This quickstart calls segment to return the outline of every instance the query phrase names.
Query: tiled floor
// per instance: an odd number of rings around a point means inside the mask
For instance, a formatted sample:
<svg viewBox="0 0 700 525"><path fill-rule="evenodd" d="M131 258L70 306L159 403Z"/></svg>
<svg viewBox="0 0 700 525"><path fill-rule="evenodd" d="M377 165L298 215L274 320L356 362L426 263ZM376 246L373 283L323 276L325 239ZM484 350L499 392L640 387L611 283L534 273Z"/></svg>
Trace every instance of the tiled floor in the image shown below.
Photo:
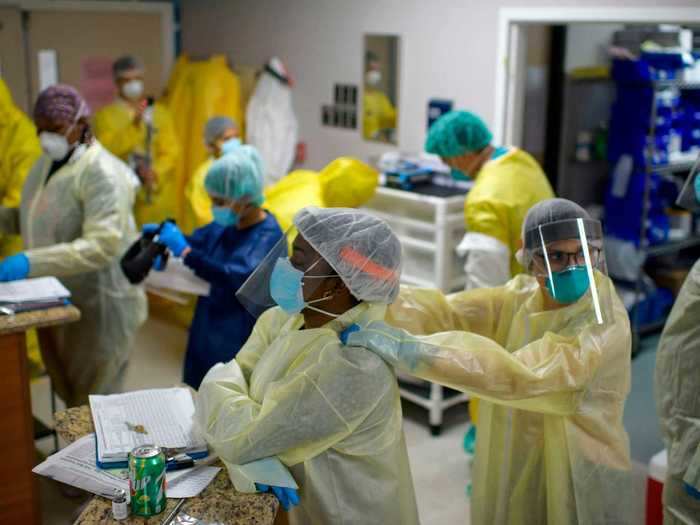
<svg viewBox="0 0 700 525"><path fill-rule="evenodd" d="M404 425L422 525L461 525L469 523L469 501L466 496L467 474L467 458L462 449L462 442L467 423L466 407L456 407L448 413L442 436L431 437L425 425L425 412L409 404L404 404ZM172 386L179 383L186 339L186 331L152 318L139 332L126 382L126 389ZM635 490L638 496L639 507L634 509L636 517L633 523L643 523L643 508L645 480L645 466L653 453L661 449L656 422L650 383L653 372L653 356L655 352L655 341L650 341L638 358L633 361L633 390L628 403L625 423L631 434L632 451L635 462ZM55 483L43 479L40 484L45 525L71 524L84 498L73 499L66 496ZM48 390L46 382L38 381L31 387L35 412L44 419L49 417ZM40 444L40 449L47 451L52 447L49 439Z"/></svg>

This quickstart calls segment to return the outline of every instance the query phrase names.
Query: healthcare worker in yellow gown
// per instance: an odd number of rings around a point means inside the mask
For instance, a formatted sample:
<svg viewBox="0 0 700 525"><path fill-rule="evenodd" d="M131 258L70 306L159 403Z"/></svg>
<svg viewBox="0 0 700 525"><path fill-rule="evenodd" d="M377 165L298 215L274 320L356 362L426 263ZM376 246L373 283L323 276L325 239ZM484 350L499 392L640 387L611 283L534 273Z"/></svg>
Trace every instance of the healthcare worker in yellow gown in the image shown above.
<svg viewBox="0 0 700 525"><path fill-rule="evenodd" d="M368 140L393 140L397 124L397 112L391 101L381 87L382 79L382 69L380 61L374 53L369 52L366 56L367 67L363 97L363 137Z"/></svg>
<svg viewBox="0 0 700 525"><path fill-rule="evenodd" d="M231 118L224 116L217 116L208 120L204 129L204 141L210 155L197 169L188 182L185 189L186 207L186 219L183 230L189 232L211 223L214 219L212 213L212 201L204 185L205 180L210 167L216 159L238 147L241 143L239 136L239 129L237 125Z"/></svg>
<svg viewBox="0 0 700 525"><path fill-rule="evenodd" d="M453 178L460 180L474 180L474 185L467 195L465 203L465 217L466 235L458 250L466 256L465 270L467 280L466 289L503 285L512 277L524 271L515 255L520 246L520 237L523 221L529 209L540 201L554 197L550 183L536 160L524 151L514 147L493 147L492 134L482 120L474 114L466 111L453 111L444 115L431 126L425 144L426 151L440 156L445 163L451 167Z"/></svg>
<svg viewBox="0 0 700 525"><path fill-rule="evenodd" d="M0 77L0 206L11 208L19 207L22 188L25 180L33 164L41 156L41 149L34 124L13 102L11 94L4 81ZM3 235L0 239L0 256L5 257L19 252L22 248L22 241L19 236Z"/></svg>
<svg viewBox="0 0 700 525"><path fill-rule="evenodd" d="M157 101L153 103L144 95L144 66L139 60L131 56L125 56L116 60L113 65L114 79L118 89L118 98L111 104L98 111L94 120L94 132L99 141L113 154L129 164L138 175L143 185L137 196L135 213L138 224L159 223L168 218L175 217L178 211L177 196L176 171L180 156L180 149L170 113L166 107Z"/></svg>
<svg viewBox="0 0 700 525"><path fill-rule="evenodd" d="M655 396L660 425L668 454L668 468L663 491L664 525L700 524L700 322L700 260L692 268L684 283L667 321L658 346L655 376ZM700 206L700 177L695 173L690 173L691 178L678 199L678 204L696 212Z"/></svg>
<svg viewBox="0 0 700 525"><path fill-rule="evenodd" d="M87 403L89 394L106 394L120 391L132 348L134 334L147 316L145 296L141 288L130 285L120 268L119 259L138 236L132 212L136 179L129 168L106 150L92 136L88 120L89 109L81 95L73 87L59 84L48 88L39 94L34 111L34 119L44 154L33 166L23 188L20 207L0 207L0 232L21 232L25 250L0 261L0 281L11 281L30 277L57 276L71 293L71 300L81 311L81 321L48 330L52 345L42 344L42 355L56 391L69 407Z"/></svg>
<svg viewBox="0 0 700 525"><path fill-rule="evenodd" d="M299 212L294 221L298 231L291 259L287 257L286 242L252 275L250 289L236 294L248 303L280 305L264 312L255 325L252 335L233 361L213 367L204 379L197 395L195 420L210 446L230 467L274 456L289 467L299 487L300 504L290 512L290 523L302 525L328 524L411 525L419 523L402 424L401 406L396 379L391 369L378 357L363 349L344 350L339 338L347 326L381 319L399 291L401 245L386 223L358 210L337 208L323 209L310 207ZM256 274L265 277L270 287L261 287ZM247 294L263 296L251 301Z"/></svg>
<svg viewBox="0 0 700 525"><path fill-rule="evenodd" d="M476 393L481 399L479 430L477 435L471 515L472 525L529 524L630 524L630 464L628 436L623 427L623 409L630 387L631 336L627 312L616 294L612 281L606 276L601 225L571 200L551 199L537 205L527 215L523 234L524 248L521 260L529 275L519 275L501 287L477 289L446 296L438 290L405 288L389 311L385 322L376 322L349 336L347 344L371 349L401 371L463 391Z"/></svg>
<svg viewBox="0 0 700 525"><path fill-rule="evenodd" d="M700 261L697 261L691 270L674 305L659 342L655 375L655 396L660 423L668 455L668 469L663 492L665 525L700 524Z"/></svg>

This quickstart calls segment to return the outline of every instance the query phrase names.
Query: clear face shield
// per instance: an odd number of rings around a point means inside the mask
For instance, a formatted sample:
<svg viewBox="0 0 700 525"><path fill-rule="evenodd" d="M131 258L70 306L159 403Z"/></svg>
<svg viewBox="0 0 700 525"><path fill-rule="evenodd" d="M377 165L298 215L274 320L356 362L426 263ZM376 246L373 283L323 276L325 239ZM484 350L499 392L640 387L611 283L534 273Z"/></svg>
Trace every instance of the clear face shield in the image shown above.
<svg viewBox="0 0 700 525"><path fill-rule="evenodd" d="M324 310L323 303L331 299L333 295L316 293L326 279L339 279L339 277L326 261L299 235L296 226L288 230L236 293L236 298L253 317L257 318L270 307L279 306L289 314L299 313L308 308L332 316L336 316Z"/></svg>
<svg viewBox="0 0 700 525"><path fill-rule="evenodd" d="M523 251L525 266L544 288L551 299L562 308L575 305L579 308L589 309L595 324L604 324L612 319L612 300L607 280L607 271L604 252L602 227L599 221L588 219L572 219L546 224L525 233L525 247Z"/></svg>
<svg viewBox="0 0 700 525"><path fill-rule="evenodd" d="M694 212L700 210L700 155L699 155L690 171L676 202L676 205L690 211Z"/></svg>

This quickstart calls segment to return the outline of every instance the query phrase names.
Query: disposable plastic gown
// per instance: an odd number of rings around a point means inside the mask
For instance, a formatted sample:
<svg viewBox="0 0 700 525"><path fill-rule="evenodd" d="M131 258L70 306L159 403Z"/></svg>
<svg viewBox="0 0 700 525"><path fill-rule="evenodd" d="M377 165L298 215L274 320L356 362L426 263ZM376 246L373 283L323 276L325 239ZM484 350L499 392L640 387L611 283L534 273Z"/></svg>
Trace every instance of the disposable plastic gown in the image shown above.
<svg viewBox="0 0 700 525"><path fill-rule="evenodd" d="M133 180L128 168L95 141L82 155L76 155L46 181L52 160L43 155L32 168L23 189L20 209L0 208L0 225L4 231L16 231L19 224L31 267L30 277L53 275L59 278L72 293L71 300L81 311L81 321L54 329L55 351L42 345L44 360L59 395L70 406L86 403L88 394L105 394L118 389L129 358L134 333L146 318L147 310L143 290L129 284L119 267L119 259L137 236L132 211L134 196Z"/></svg>
<svg viewBox="0 0 700 525"><path fill-rule="evenodd" d="M13 102L11 95L5 83L0 77L0 206L11 208L19 207L22 188L25 180L33 164L41 156L41 149L33 123ZM0 239L0 256L4 257L19 252L22 248L22 242L20 237L15 235L2 235Z"/></svg>
<svg viewBox="0 0 700 525"><path fill-rule="evenodd" d="M370 139L377 138L378 134L383 130L396 128L396 110L389 99L386 94L379 90L373 89L367 89L363 97L363 135L365 139Z"/></svg>
<svg viewBox="0 0 700 525"><path fill-rule="evenodd" d="M289 467L300 487L301 504L290 512L291 523L307 525L316 524L410 525L419 523L402 425L402 417L397 382L390 368L378 357L364 349L342 347L338 337L343 328L355 322L363 323L383 318L386 306L363 303L321 328L302 330L303 315L290 316L278 308L269 309L259 319L250 338L234 361L212 368L199 389L195 419L213 450L232 465L277 455Z"/></svg>
<svg viewBox="0 0 700 525"><path fill-rule="evenodd" d="M292 104L291 91L290 87L268 73L263 71L259 79L246 111L246 142L257 148L265 164L265 186L275 183L287 174L291 168L296 154L298 127L297 119Z"/></svg>
<svg viewBox="0 0 700 525"><path fill-rule="evenodd" d="M546 176L536 161L527 153L517 148L511 148L507 153L486 163L478 173L473 187L468 194L465 203L465 212L466 230L470 233L478 233L492 237L505 245L509 249L511 275L521 274L524 270L514 257L520 246L523 221L529 209L538 202L555 196Z"/></svg>
<svg viewBox="0 0 700 525"><path fill-rule="evenodd" d="M213 221L212 206L212 202L210 197L204 186L204 182L208 171L212 164L214 159L210 157L199 166L192 177L188 182L185 191L186 207L184 231L191 231L209 224Z"/></svg>
<svg viewBox="0 0 700 525"><path fill-rule="evenodd" d="M406 329L415 334L435 334L415 337L394 328L368 330L351 335L349 344L370 347L401 371L463 391L472 392L481 398L473 480L472 521L473 525L516 524L629 524L629 443L622 422L624 403L629 390L631 339L627 313L607 276L597 275L599 293L612 295L612 317L606 325L593 325L590 297L558 310L543 311L541 292L534 278L520 275L503 287L474 290L447 296L436 290L404 288L385 318L388 324Z"/></svg>
<svg viewBox="0 0 700 525"><path fill-rule="evenodd" d="M309 206L341 208L358 208L372 198L378 185L379 174L367 165L354 159L341 157L333 161L318 173L307 170L295 170L282 179L265 190L266 205L278 219L283 231L287 231L292 225L294 216L302 209Z"/></svg>
<svg viewBox="0 0 700 525"><path fill-rule="evenodd" d="M240 83L238 77L228 66L225 55L217 55L202 61L193 61L182 54L177 60L167 86L167 93L162 102L170 109L182 153L181 161L177 174L176 194L178 198L178 212L174 217L181 223L186 212L186 203L183 198L189 181L199 166L207 160L208 152L202 138L206 122L211 118L217 116L226 116L232 119L238 124L240 132L244 133L244 114L241 102Z"/></svg>
<svg viewBox="0 0 700 525"><path fill-rule="evenodd" d="M176 217L178 208L176 172L180 156L180 148L169 109L157 102L154 107L153 120L154 133L152 139L150 151L152 166L158 177L157 189L153 191L151 203L146 202L145 190L139 191L136 201L135 215L139 224L159 223L168 218ZM103 108L95 115L94 124L95 135L111 153L127 162L131 153L145 154L146 134L146 124L142 121L138 127L133 124L135 113L131 107L120 99Z"/></svg>
<svg viewBox="0 0 700 525"><path fill-rule="evenodd" d="M668 456L668 472L664 486L665 524L700 523L700 501L687 494L684 489L684 482L700 491L700 261L694 265L683 286L664 329L658 348L655 378L655 391L658 413Z"/></svg>
<svg viewBox="0 0 700 525"><path fill-rule="evenodd" d="M198 299L188 341L184 370L184 382L197 389L203 377L214 364L232 360L248 338L256 321L234 296L236 292L274 246L282 238L282 232L273 216L269 215L264 221L244 230L212 223L195 231L188 241L192 249L185 258L185 264L194 270L195 274L212 285L210 295Z"/></svg>

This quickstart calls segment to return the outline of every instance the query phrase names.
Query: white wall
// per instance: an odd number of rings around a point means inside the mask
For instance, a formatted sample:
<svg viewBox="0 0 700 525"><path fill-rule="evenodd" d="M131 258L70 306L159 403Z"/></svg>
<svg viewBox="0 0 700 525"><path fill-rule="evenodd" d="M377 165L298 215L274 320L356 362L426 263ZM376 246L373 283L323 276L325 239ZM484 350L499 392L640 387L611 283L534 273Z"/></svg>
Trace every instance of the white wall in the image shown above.
<svg viewBox="0 0 700 525"><path fill-rule="evenodd" d="M615 32L624 28L623 24L569 24L567 30L567 37L565 63L565 72L571 72L574 68L610 64L606 53L612 42L612 37Z"/></svg>
<svg viewBox="0 0 700 525"><path fill-rule="evenodd" d="M574 7L601 6L627 7L631 6L658 7L660 0L307 0L182 0L182 22L183 50L195 55L225 51L241 64L260 64L273 55L279 55L286 63L297 82L294 93L294 104L300 120L300 139L308 143L308 167L318 168L339 155L353 155L363 159L386 150L387 146L363 141L359 130L350 131L320 126L321 105L332 102L333 83L362 83L363 33L386 33L400 35L399 149L406 151L421 150L425 137L427 100L435 97L453 99L457 108L468 108L480 114L490 124L494 118L495 65L499 7L529 7L536 1L538 6ZM673 0L673 6L698 6L698 0Z"/></svg>

